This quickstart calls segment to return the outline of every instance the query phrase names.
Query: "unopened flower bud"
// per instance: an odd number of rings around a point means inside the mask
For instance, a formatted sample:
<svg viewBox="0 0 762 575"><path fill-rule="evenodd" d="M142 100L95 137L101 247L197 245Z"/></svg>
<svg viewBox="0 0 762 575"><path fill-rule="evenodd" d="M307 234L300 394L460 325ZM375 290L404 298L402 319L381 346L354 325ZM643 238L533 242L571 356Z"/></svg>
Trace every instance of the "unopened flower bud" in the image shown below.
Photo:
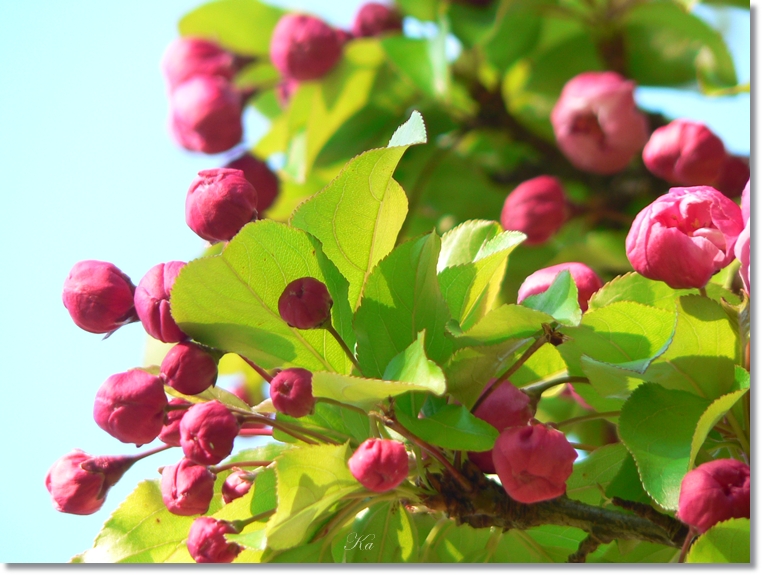
<svg viewBox="0 0 762 575"><path fill-rule="evenodd" d="M259 213L263 212L271 206L278 195L280 186L278 178L270 169L266 163L247 153L232 161L224 167L228 169L235 169L243 171L245 179L255 188L257 195L257 202L256 206Z"/></svg>
<svg viewBox="0 0 762 575"><path fill-rule="evenodd" d="M206 465L212 465L220 462L232 452L234 440L238 434L240 427L236 417L229 411L227 407L218 401L213 401L196 404L189 408L181 420L180 425L181 444L185 457L199 464Z"/></svg>
<svg viewBox="0 0 762 575"><path fill-rule="evenodd" d="M750 203L750 180L748 180L742 192L741 197L741 207L744 224L750 219L750 212L751 208Z"/></svg>
<svg viewBox="0 0 762 575"><path fill-rule="evenodd" d="M534 415L533 411L530 406L530 397L525 393L514 386L510 381L506 381L496 388L477 408L473 413L477 417L485 421L494 427L500 432L509 427L526 425ZM492 450L482 452L469 452L469 459L484 473L496 473L492 458ZM494 380L490 380L486 389L490 388Z"/></svg>
<svg viewBox="0 0 762 575"><path fill-rule="evenodd" d="M200 517L195 519L190 529L187 540L187 548L192 558L198 563L231 563L243 549L236 542L229 542L224 538L225 534L234 534L239 532L230 522L215 519L211 517Z"/></svg>
<svg viewBox="0 0 762 575"><path fill-rule="evenodd" d="M493 449L493 460L496 471L507 494L513 499L522 503L533 503L555 498L564 494L566 490L566 481L573 472L573 461L577 458L577 454L562 432L540 424L506 428L499 436Z"/></svg>
<svg viewBox="0 0 762 575"><path fill-rule="evenodd" d="M270 394L273 405L277 411L286 415L298 418L312 413L315 403L312 391L312 373L306 369L298 368L290 368L282 371L275 376L270 383Z"/></svg>
<svg viewBox="0 0 762 575"><path fill-rule="evenodd" d="M301 81L318 79L326 75L338 62L341 57L342 44L335 30L320 19L308 15L291 13L282 17L271 34L270 55L273 65L285 76Z"/></svg>
<svg viewBox="0 0 762 575"><path fill-rule="evenodd" d="M293 94L299 86L299 82L295 79L286 77L279 82L276 87L276 98L281 108L286 108Z"/></svg>
<svg viewBox="0 0 762 575"><path fill-rule="evenodd" d="M257 209L258 195L253 185L246 179L242 170L221 168L200 171L191 185L186 196L185 213L187 225L202 238L211 242L230 241L246 223L256 219L258 214Z"/></svg>
<svg viewBox="0 0 762 575"><path fill-rule="evenodd" d="M190 151L212 154L226 151L240 142L243 135L243 130L241 117L242 107L241 97L230 83L218 76L194 76L175 88L170 97L171 120L170 125L173 136L179 145Z"/></svg>
<svg viewBox="0 0 762 575"><path fill-rule="evenodd" d="M96 512L102 507L109 489L116 483L135 461L134 457L120 456L103 456L93 457L80 450L75 450L56 461L49 470L45 480L46 487L51 496L55 509L61 512L80 515L88 515Z"/></svg>
<svg viewBox="0 0 762 575"><path fill-rule="evenodd" d="M688 186L712 184L719 177L726 158L725 148L721 140L703 124L687 120L677 119L655 130L643 150L643 159L646 166L653 174L673 184Z"/></svg>
<svg viewBox="0 0 762 575"><path fill-rule="evenodd" d="M603 283L596 273L586 265L578 262L568 262L541 269L528 276L519 288L517 301L520 303L529 296L544 292L550 287L560 272L568 270L578 290L578 302L583 313L588 309L588 303L593 294L602 287Z"/></svg>
<svg viewBox="0 0 762 575"><path fill-rule="evenodd" d="M250 491L253 484L253 478L252 474L238 468L228 476L224 482L221 490L223 500L226 504L243 496Z"/></svg>
<svg viewBox="0 0 762 575"><path fill-rule="evenodd" d="M384 492L395 488L403 482L407 476L409 471L408 456L403 443L393 440L371 438L363 442L348 460L348 466L353 477L369 490L376 492Z"/></svg>
<svg viewBox="0 0 762 575"><path fill-rule="evenodd" d="M134 299L136 311L147 333L152 337L165 343L172 343L181 341L187 338L185 333L181 331L171 315L169 298L172 287L180 271L186 264L180 261L171 261L166 263L161 263L151 268L141 280L136 289Z"/></svg>
<svg viewBox="0 0 762 575"><path fill-rule="evenodd" d="M731 459L720 459L705 463L688 472L682 480L678 504L677 518L696 529L699 533L703 533L717 523L733 518L750 518L750 468L745 463Z"/></svg>
<svg viewBox="0 0 762 575"><path fill-rule="evenodd" d="M750 177L750 170L748 161L740 157L728 154L726 157L721 169L720 174L716 181L711 186L720 191L729 198L735 198L741 195Z"/></svg>
<svg viewBox="0 0 762 575"><path fill-rule="evenodd" d="M614 72L585 72L573 78L567 82L551 114L551 120L559 148L574 166L585 171L600 174L611 174L622 171L648 140L648 126L646 118L636 107L633 95L635 84Z"/></svg>
<svg viewBox="0 0 762 575"><path fill-rule="evenodd" d="M734 254L741 264L740 270L739 270L745 290L750 294L750 218L743 230L739 236L734 247Z"/></svg>
<svg viewBox="0 0 762 575"><path fill-rule="evenodd" d="M181 420L188 409L168 409L165 415L164 424L161 431L158 436L161 441L168 445L181 447L179 426ZM169 401L169 407L184 407L189 408L192 404L184 399L178 398L174 398Z"/></svg>
<svg viewBox="0 0 762 575"><path fill-rule="evenodd" d="M352 26L352 32L355 37L368 37L379 36L385 33L398 33L402 31L402 16L395 8L378 2L367 2L361 6L359 10L356 14Z"/></svg>
<svg viewBox="0 0 762 575"><path fill-rule="evenodd" d="M133 298L135 287L128 276L111 263L94 260L84 260L74 265L64 283L63 294L63 302L73 320L78 327L92 333L110 333L125 324L135 320L135 312Z"/></svg>
<svg viewBox="0 0 762 575"><path fill-rule="evenodd" d="M331 320L330 311L333 305L333 301L325 284L313 277L304 277L293 281L288 284L278 300L278 308L281 318L290 326L299 329L311 329L318 328Z"/></svg>
<svg viewBox="0 0 762 575"><path fill-rule="evenodd" d="M117 439L125 443L134 443L139 446L153 441L161 432L164 421L164 410L168 404L164 389L164 384L161 378L139 369L135 369L110 376L99 389L96 395L94 409L94 418L99 427Z"/></svg>
<svg viewBox="0 0 762 575"><path fill-rule="evenodd" d="M535 245L544 243L558 231L567 219L567 204L565 192L559 181L555 178L548 176L540 176L521 183L507 197L504 203L501 215L501 223L504 229L520 231L527 235L526 245Z"/></svg>
<svg viewBox="0 0 762 575"><path fill-rule="evenodd" d="M185 341L173 346L163 359L160 370L166 384L185 395L197 395L215 384L218 375L217 358L209 350L194 343Z"/></svg>
<svg viewBox="0 0 762 575"><path fill-rule="evenodd" d="M214 491L214 485L216 477L206 466L199 465L187 459L182 459L179 463L164 467L162 471L161 486L162 498L167 509L175 515L188 516L207 513Z"/></svg>
<svg viewBox="0 0 762 575"><path fill-rule="evenodd" d="M162 62L162 69L170 91L190 78L197 75L212 76L219 76L227 80L231 80L235 72L233 54L223 49L215 43L201 38L186 37L177 39L170 44L165 53Z"/></svg>
<svg viewBox="0 0 762 575"><path fill-rule="evenodd" d="M744 226L741 210L734 202L713 188L706 186L685 188L673 188L644 209L636 217L626 239L627 256L635 271L647 278L664 282L674 289L703 288L712 275L729 264L734 256L733 248Z"/></svg>

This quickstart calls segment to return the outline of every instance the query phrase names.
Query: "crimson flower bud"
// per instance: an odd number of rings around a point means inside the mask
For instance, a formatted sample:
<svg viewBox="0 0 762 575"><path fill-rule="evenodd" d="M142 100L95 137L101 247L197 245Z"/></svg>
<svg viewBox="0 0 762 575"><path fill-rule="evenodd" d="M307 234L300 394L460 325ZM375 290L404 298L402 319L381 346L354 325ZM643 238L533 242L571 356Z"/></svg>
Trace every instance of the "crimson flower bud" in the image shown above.
<svg viewBox="0 0 762 575"><path fill-rule="evenodd" d="M219 76L231 81L235 73L233 54L223 49L215 43L201 38L186 37L177 39L170 44L165 53L162 62L162 68L167 82L171 90L178 86L193 76Z"/></svg>
<svg viewBox="0 0 762 575"><path fill-rule="evenodd" d="M739 236L734 247L734 254L741 264L740 273L745 290L750 294L750 218L743 230Z"/></svg>
<svg viewBox="0 0 762 575"><path fill-rule="evenodd" d="M390 32L397 33L402 31L402 15L394 8L378 2L368 2L361 6L356 14L352 26L352 32L355 37L369 37L378 36Z"/></svg>
<svg viewBox="0 0 762 575"><path fill-rule="evenodd" d="M234 440L239 431L240 427L236 418L223 404L215 400L208 402L196 404L189 408L181 420L180 427L181 446L185 457L199 464L206 465L212 465L220 462L232 452Z"/></svg>
<svg viewBox="0 0 762 575"><path fill-rule="evenodd" d="M555 178L548 176L540 176L521 183L507 197L504 203L501 215L501 223L504 229L521 231L527 235L526 245L535 245L544 243L558 231L567 219L567 204L564 190L559 181Z"/></svg>
<svg viewBox="0 0 762 575"><path fill-rule="evenodd" d="M135 287L128 276L111 263L94 260L84 260L74 265L64 283L63 294L63 303L76 325L86 331L93 333L110 333L125 324L135 320L135 312L133 298Z"/></svg>
<svg viewBox="0 0 762 575"><path fill-rule="evenodd" d="M134 457L120 456L103 456L93 457L80 450L75 450L56 461L48 471L45 481L46 487L51 495L54 508L61 512L80 515L88 515L96 512L102 507L109 489L116 483L135 461Z"/></svg>
<svg viewBox="0 0 762 575"><path fill-rule="evenodd" d="M341 56L342 46L341 40L334 29L320 19L308 15L291 13L282 17L271 34L270 55L273 65L285 76L301 81L318 79L326 75L338 62Z"/></svg>
<svg viewBox="0 0 762 575"><path fill-rule="evenodd" d="M173 409L166 412L163 426L161 431L158 436L161 441L168 445L181 447L179 426L181 420L188 409ZM169 401L169 407L180 406L185 406L190 407L192 403L180 398L174 398Z"/></svg>
<svg viewBox="0 0 762 575"><path fill-rule="evenodd" d="M141 280L136 289L134 299L136 312L148 334L155 339L167 343L172 343L184 340L187 336L180 329L172 317L170 309L170 291L180 271L186 264L180 261L172 261L165 263L161 263L151 268Z"/></svg>
<svg viewBox="0 0 762 575"><path fill-rule="evenodd" d="M740 157L731 155L727 155L721 169L719 176L712 186L730 198L735 198L742 194L744 188L750 177L750 170L748 162Z"/></svg>
<svg viewBox="0 0 762 575"><path fill-rule="evenodd" d="M577 454L562 432L539 424L508 428L501 432L493 449L493 462L504 489L511 498L522 503L533 503L550 499L563 495L566 490L566 481L573 471L573 462L577 458Z"/></svg>
<svg viewBox="0 0 762 575"><path fill-rule="evenodd" d="M186 224L198 235L209 242L230 241L245 224L257 218L257 191L245 177L244 172L237 169L218 168L200 171L187 192L185 207Z"/></svg>
<svg viewBox="0 0 762 575"><path fill-rule="evenodd" d="M299 86L299 82L295 79L286 77L279 82L276 87L276 98L281 108L286 108L293 94Z"/></svg>
<svg viewBox="0 0 762 575"><path fill-rule="evenodd" d="M252 474L238 468L228 476L224 482L221 490L223 500L226 504L245 495L251 488L253 484Z"/></svg>
<svg viewBox="0 0 762 575"><path fill-rule="evenodd" d="M742 192L741 197L741 207L744 224L750 219L750 180L748 180Z"/></svg>
<svg viewBox="0 0 762 575"><path fill-rule="evenodd" d="M750 518L750 468L745 463L731 459L721 459L702 464L686 474L682 480L678 504L677 518L696 529L701 534L717 523L733 518Z"/></svg>
<svg viewBox="0 0 762 575"><path fill-rule="evenodd" d="M741 210L734 202L713 188L706 186L684 188L674 188L641 211L636 217L626 239L627 256L635 271L647 278L664 282L674 289L703 288L713 274L725 267L732 261L734 245L744 226Z"/></svg>
<svg viewBox="0 0 762 575"><path fill-rule="evenodd" d="M278 302L278 308L281 318L290 326L299 329L311 329L318 328L330 321L330 311L332 307L333 301L324 283L312 277L304 277L293 281L288 284L281 295Z"/></svg>
<svg viewBox="0 0 762 575"><path fill-rule="evenodd" d="M603 284L601 280L593 270L584 264L576 262L568 262L541 269L528 276L519 288L517 301L520 303L530 296L544 292L548 289L561 271L568 270L578 290L578 300L580 307L583 312L587 310L589 300L595 292L601 288Z"/></svg>
<svg viewBox="0 0 762 575"><path fill-rule="evenodd" d="M175 515L188 516L207 513L214 491L214 485L216 477L206 466L200 465L183 458L179 463L164 467L162 471L161 486L162 499L168 510Z"/></svg>
<svg viewBox="0 0 762 575"><path fill-rule="evenodd" d="M279 193L279 181L277 177L270 169L266 163L247 153L232 161L224 167L228 169L235 169L243 171L245 179L255 188L257 195L257 211L261 213L268 209L273 203Z"/></svg>
<svg viewBox="0 0 762 575"><path fill-rule="evenodd" d="M243 549L236 542L228 542L223 535L239 533L237 529L229 522L215 519L211 517L200 517L195 519L190 529L187 540L187 547L190 554L196 563L231 563Z"/></svg>
<svg viewBox="0 0 762 575"><path fill-rule="evenodd" d="M254 405L254 402L244 380L238 383L230 390L232 394L248 405Z"/></svg>
<svg viewBox="0 0 762 575"><path fill-rule="evenodd" d="M312 393L312 373L306 369L298 368L290 368L282 371L273 378L270 384L270 394L273 405L277 411L286 415L297 418L305 416L312 412L315 404L315 400Z"/></svg>
<svg viewBox="0 0 762 575"><path fill-rule="evenodd" d="M180 342L169 350L162 362L160 370L167 385L186 395L197 395L215 384L218 375L217 358L206 349L192 342Z"/></svg>
<svg viewBox="0 0 762 575"><path fill-rule="evenodd" d="M394 489L404 481L408 474L409 469L408 462L408 456L403 443L393 440L371 438L363 442L348 460L348 466L353 477L369 490L380 493Z"/></svg>
<svg viewBox="0 0 762 575"><path fill-rule="evenodd" d="M161 432L164 421L164 410L168 404L164 389L164 384L161 378L139 369L135 369L110 376L99 389L96 395L94 409L94 418L99 427L117 439L125 443L134 443L139 446L153 441Z"/></svg>
<svg viewBox="0 0 762 575"><path fill-rule="evenodd" d="M240 142L243 135L243 130L241 117L242 109L241 97L230 83L218 76L194 76L175 88L170 97L170 128L177 143L187 150L211 154L226 151Z"/></svg>
<svg viewBox="0 0 762 575"><path fill-rule="evenodd" d="M485 421L494 427L500 432L509 427L526 425L534 415L530 402L529 396L507 381L496 388L477 408L473 413L477 417ZM469 452L469 459L485 473L496 473L492 458L492 450L481 452ZM487 390L495 380L488 382Z"/></svg>
<svg viewBox="0 0 762 575"><path fill-rule="evenodd" d="M653 174L674 184L687 186L711 184L719 177L726 158L725 148L721 140L703 124L681 119L677 119L655 130L643 150L643 160L646 166Z"/></svg>
<svg viewBox="0 0 762 575"><path fill-rule="evenodd" d="M622 171L648 140L648 126L646 117L637 110L633 95L635 84L614 72L585 72L573 78L567 82L551 114L551 120L559 148L574 166L585 171L600 174L611 174Z"/></svg>

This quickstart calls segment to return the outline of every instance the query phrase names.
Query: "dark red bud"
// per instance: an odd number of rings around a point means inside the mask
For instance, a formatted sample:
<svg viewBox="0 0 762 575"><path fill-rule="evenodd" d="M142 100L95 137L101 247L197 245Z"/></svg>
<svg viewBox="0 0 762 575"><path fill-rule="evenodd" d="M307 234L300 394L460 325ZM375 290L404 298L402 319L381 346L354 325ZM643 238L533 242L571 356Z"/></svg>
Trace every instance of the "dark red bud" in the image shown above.
<svg viewBox="0 0 762 575"><path fill-rule="evenodd" d="M253 484L253 475L241 469L237 469L228 476L224 482L221 490L223 500L226 504L243 496L250 491Z"/></svg>
<svg viewBox="0 0 762 575"><path fill-rule="evenodd" d="M223 535L238 533L237 529L229 522L215 519L211 517L200 517L195 520L190 529L187 540L187 547L190 554L197 563L231 563L243 549L236 543L227 541Z"/></svg>
<svg viewBox="0 0 762 575"><path fill-rule="evenodd" d="M161 365L161 374L164 378L167 385L186 395L197 395L215 384L218 374L217 357L208 350L192 342L180 342L168 351Z"/></svg>
<svg viewBox="0 0 762 575"><path fill-rule="evenodd" d="M240 429L237 419L223 404L215 400L209 402L194 404L183 416L180 423L181 444L185 457L201 465L213 465L219 463L232 452L234 441Z"/></svg>
<svg viewBox="0 0 762 575"><path fill-rule="evenodd" d="M177 464L164 467L162 471L161 486L162 498L168 510L175 515L188 516L207 513L214 491L214 485L216 477L206 466L199 465L187 459L183 459Z"/></svg>
<svg viewBox="0 0 762 575"><path fill-rule="evenodd" d="M181 447L179 427L180 421L188 409L174 409L166 411L164 424L158 438L165 443L177 447ZM184 399L178 398L174 398L169 401L169 407L175 407L186 406L189 408L192 404Z"/></svg>
<svg viewBox="0 0 762 575"><path fill-rule="evenodd" d="M312 277L303 277L288 284L281 295L278 302L278 308L281 318L292 327L300 329L312 329L321 327L330 320L330 311L333 305L333 301L324 283Z"/></svg>
<svg viewBox="0 0 762 575"><path fill-rule="evenodd" d="M282 17L273 31L270 47L270 55L273 65L285 76L300 81L313 80L323 77L337 64L341 57L342 43L335 30L320 19L307 15L291 13Z"/></svg>
<svg viewBox="0 0 762 575"><path fill-rule="evenodd" d="M270 394L272 402L277 411L296 418L303 417L313 412L315 401L312 391L312 372L301 368L290 368L282 371L273 378L270 385Z"/></svg>
<svg viewBox="0 0 762 575"><path fill-rule="evenodd" d="M375 492L384 492L393 489L402 483L407 476L409 471L408 456L403 443L395 440L378 439L372 438L363 442L348 460L348 466L353 476L366 488Z"/></svg>
<svg viewBox="0 0 762 575"><path fill-rule="evenodd" d="M548 176L540 176L521 183L506 198L501 215L501 223L504 229L520 231L527 235L526 245L532 245L542 244L552 237L563 225L567 217L567 204L565 192L559 181L555 178Z"/></svg>
<svg viewBox="0 0 762 575"><path fill-rule="evenodd" d="M378 2L369 2L361 6L355 17L352 27L352 32L355 37L368 37L377 36L387 33L398 33L402 31L402 16L395 8Z"/></svg>
<svg viewBox="0 0 762 575"><path fill-rule="evenodd" d="M186 264L180 261L171 261L153 266L141 280L136 289L134 299L136 311L146 331L151 337L166 343L172 343L184 340L187 336L179 328L170 313L170 295L171 289L180 271Z"/></svg>
<svg viewBox="0 0 762 575"><path fill-rule="evenodd" d="M227 164L224 168L231 169L235 169L243 171L245 179L255 188L257 195L257 210L260 215L271 206L279 194L280 188L279 180L266 163L247 153Z"/></svg>
<svg viewBox="0 0 762 575"><path fill-rule="evenodd" d="M227 80L231 80L235 73L234 56L215 43L201 38L186 37L177 39L168 46L162 61L162 69L170 91L192 77L200 75L209 76L220 76Z"/></svg>

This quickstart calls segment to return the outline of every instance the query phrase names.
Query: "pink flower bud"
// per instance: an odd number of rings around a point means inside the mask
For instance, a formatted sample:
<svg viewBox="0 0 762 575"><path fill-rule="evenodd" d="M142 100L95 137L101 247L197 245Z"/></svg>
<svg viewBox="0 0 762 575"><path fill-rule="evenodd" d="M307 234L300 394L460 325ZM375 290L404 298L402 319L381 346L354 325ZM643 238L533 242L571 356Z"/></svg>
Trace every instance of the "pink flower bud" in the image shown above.
<svg viewBox="0 0 762 575"><path fill-rule="evenodd" d="M165 415L164 424L161 431L158 436L161 441L168 445L179 447L181 446L179 426L181 420L188 409L176 409L167 411ZM169 401L169 407L184 406L190 407L192 403L180 398L174 398Z"/></svg>
<svg viewBox="0 0 762 575"><path fill-rule="evenodd" d="M293 94L299 86L299 82L295 79L286 77L276 86L276 98L281 108L286 108Z"/></svg>
<svg viewBox="0 0 762 575"><path fill-rule="evenodd" d="M750 180L748 180L742 192L741 197L741 207L743 219L744 223L748 222L750 218Z"/></svg>
<svg viewBox="0 0 762 575"><path fill-rule="evenodd" d="M242 381L238 383L230 390L232 394L248 405L254 405L254 402L250 394L245 381Z"/></svg>
<svg viewBox="0 0 762 575"><path fill-rule="evenodd" d="M298 368L290 368L282 371L273 378L270 384L270 394L273 405L278 412L297 418L305 416L313 412L315 401L312 392L312 373L306 369Z"/></svg>
<svg viewBox="0 0 762 575"><path fill-rule="evenodd" d="M627 256L635 271L648 278L665 282L674 289L703 288L715 272L728 265L733 259L733 249L737 238L743 229L743 218L740 208L731 200L713 188L706 186L687 188L673 188L644 209L636 216L626 240Z"/></svg>
<svg viewBox="0 0 762 575"><path fill-rule="evenodd" d="M170 44L165 53L162 62L162 67L164 75L171 90L196 75L213 76L219 76L227 80L231 80L235 74L234 63L234 55L221 48L215 43L201 38L186 37L177 39Z"/></svg>
<svg viewBox="0 0 762 575"><path fill-rule="evenodd" d="M221 490L223 500L226 504L243 496L250 491L253 484L252 474L238 468L228 476L224 482Z"/></svg>
<svg viewBox="0 0 762 575"><path fill-rule="evenodd" d="M181 420L180 425L181 444L185 457L199 464L206 465L212 465L220 462L232 452L234 440L239 431L240 427L236 418L223 404L215 400L208 402L196 404L189 408Z"/></svg>
<svg viewBox="0 0 762 575"><path fill-rule="evenodd" d="M198 235L211 242L230 241L245 224L257 218L257 191L246 179L243 171L236 169L218 168L200 171L187 192L185 207L186 224Z"/></svg>
<svg viewBox="0 0 762 575"><path fill-rule="evenodd" d="M93 457L80 450L75 450L56 461L48 471L45 481L46 487L51 495L54 508L61 512L80 515L88 515L96 512L102 507L109 489L116 483L135 461L133 457L119 456L103 456Z"/></svg>
<svg viewBox="0 0 762 575"><path fill-rule="evenodd" d="M686 474L681 484L678 506L677 517L685 523L692 526L701 534L717 523L733 518L750 518L750 468L745 463L731 459L721 459L702 464Z"/></svg>
<svg viewBox="0 0 762 575"><path fill-rule="evenodd" d="M74 265L64 283L63 294L63 302L76 325L82 329L92 333L110 333L125 324L135 320L135 312L133 298L135 287L128 276L111 263L93 260L85 260Z"/></svg>
<svg viewBox="0 0 762 575"><path fill-rule="evenodd" d="M568 270L578 290L578 300L580 307L583 312L587 310L589 300L595 292L601 288L603 284L601 280L593 270L584 264L577 262L567 262L538 270L526 278L520 287L518 293L518 304L530 296L544 292L548 289L561 271Z"/></svg>
<svg viewBox="0 0 762 575"><path fill-rule="evenodd" d="M743 230L739 236L734 247L734 254L741 264L740 273L745 290L750 294L750 218Z"/></svg>
<svg viewBox="0 0 762 575"><path fill-rule="evenodd" d="M573 471L573 462L577 458L577 454L562 432L539 424L525 426L508 428L501 432L493 449L493 460L497 473L506 492L511 498L522 503L533 503L555 498L564 494L566 490L566 481Z"/></svg>
<svg viewBox="0 0 762 575"><path fill-rule="evenodd" d="M491 393L484 402L480 404L473 414L496 428L499 433L509 427L526 425L534 414L529 404L530 397L507 380ZM492 450L481 452L469 452L469 459L485 473L496 473L492 458ZM490 388L495 379L488 383L486 389Z"/></svg>
<svg viewBox="0 0 762 575"><path fill-rule="evenodd" d="M304 277L293 281L288 284L281 295L278 302L278 308L281 318L290 326L299 329L311 329L318 328L330 321L330 312L333 302L325 284L313 277Z"/></svg>
<svg viewBox="0 0 762 575"><path fill-rule="evenodd" d="M134 443L139 446L153 441L161 432L164 421L164 410L168 404L162 379L140 369L135 369L110 376L99 389L96 395L94 409L94 418L99 427L117 439L125 443Z"/></svg>
<svg viewBox="0 0 762 575"><path fill-rule="evenodd" d="M402 15L394 8L378 2L368 2L361 6L356 14L352 26L352 32L355 37L368 37L379 36L385 33L393 32L398 33L402 31Z"/></svg>
<svg viewBox="0 0 762 575"><path fill-rule="evenodd" d="M353 477L369 490L376 492L384 492L395 488L403 482L407 476L409 471L408 456L403 443L393 440L371 438L363 442L348 460L348 466Z"/></svg>
<svg viewBox="0 0 762 575"><path fill-rule="evenodd" d="M567 204L564 190L559 181L555 178L548 176L540 176L524 182L515 188L506 198L501 215L501 223L504 229L521 231L527 235L526 245L535 245L544 243L558 231L567 219Z"/></svg>
<svg viewBox="0 0 762 575"><path fill-rule="evenodd" d="M182 459L179 463L164 467L162 471L161 486L162 498L168 510L175 515L188 516L207 513L214 491L214 485L216 477L206 466L198 465L187 459Z"/></svg>
<svg viewBox="0 0 762 575"><path fill-rule="evenodd" d="M748 161L740 157L731 155L727 155L721 169L720 174L716 181L711 186L720 191L729 198L735 198L741 195L750 177L750 170Z"/></svg>
<svg viewBox="0 0 762 575"><path fill-rule="evenodd" d="M646 117L637 110L633 95L635 84L614 72L585 72L573 78L567 82L551 114L551 120L559 147L573 165L582 170L599 174L612 174L623 170L648 140L648 126Z"/></svg>
<svg viewBox="0 0 762 575"><path fill-rule="evenodd" d="M341 56L342 46L336 31L320 19L308 15L291 13L282 17L273 31L270 47L270 55L273 65L285 76L301 81L318 79L326 75L338 62Z"/></svg>
<svg viewBox="0 0 762 575"><path fill-rule="evenodd" d="M643 151L643 160L646 166L653 174L674 184L687 186L712 184L719 177L726 158L726 153L722 141L703 124L686 120L678 119L654 131Z"/></svg>
<svg viewBox="0 0 762 575"><path fill-rule="evenodd" d="M211 517L200 517L195 519L190 529L187 540L187 547L190 554L196 563L231 563L243 549L237 543L226 541L224 535L238 533L237 529L229 522L215 519Z"/></svg>
<svg viewBox="0 0 762 575"><path fill-rule="evenodd" d="M266 163L247 153L232 161L224 167L230 169L235 169L243 171L245 179L255 188L257 195L257 211L261 213L268 209L273 203L279 192L279 181L277 177L270 169Z"/></svg>
<svg viewBox="0 0 762 575"><path fill-rule="evenodd" d="M215 76L194 76L175 88L170 97L171 120L170 125L173 136L178 144L189 151L211 154L226 151L240 142L243 135L243 130L241 118L242 108L241 98L232 85L222 78Z"/></svg>
<svg viewBox="0 0 762 575"><path fill-rule="evenodd" d="M151 268L141 280L136 289L134 299L136 311L146 331L151 337L166 343L172 343L184 340L187 336L179 328L171 315L169 298L171 289L180 271L186 264L180 261L172 261L165 263L161 263Z"/></svg>
<svg viewBox="0 0 762 575"><path fill-rule="evenodd" d="M215 384L218 375L217 358L206 349L192 342L180 342L169 350L161 364L161 373L167 385L186 395L197 395Z"/></svg>

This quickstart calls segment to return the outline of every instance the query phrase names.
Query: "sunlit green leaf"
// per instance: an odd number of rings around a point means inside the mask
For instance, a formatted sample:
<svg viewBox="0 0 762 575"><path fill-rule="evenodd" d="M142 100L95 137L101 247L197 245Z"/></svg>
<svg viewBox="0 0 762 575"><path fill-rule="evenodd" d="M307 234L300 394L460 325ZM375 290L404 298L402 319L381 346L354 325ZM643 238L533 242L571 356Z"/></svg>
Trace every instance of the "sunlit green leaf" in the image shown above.
<svg viewBox="0 0 762 575"><path fill-rule="evenodd" d="M718 523L697 539L692 546L686 558L686 563L750 563L750 520L745 518L738 518Z"/></svg>

